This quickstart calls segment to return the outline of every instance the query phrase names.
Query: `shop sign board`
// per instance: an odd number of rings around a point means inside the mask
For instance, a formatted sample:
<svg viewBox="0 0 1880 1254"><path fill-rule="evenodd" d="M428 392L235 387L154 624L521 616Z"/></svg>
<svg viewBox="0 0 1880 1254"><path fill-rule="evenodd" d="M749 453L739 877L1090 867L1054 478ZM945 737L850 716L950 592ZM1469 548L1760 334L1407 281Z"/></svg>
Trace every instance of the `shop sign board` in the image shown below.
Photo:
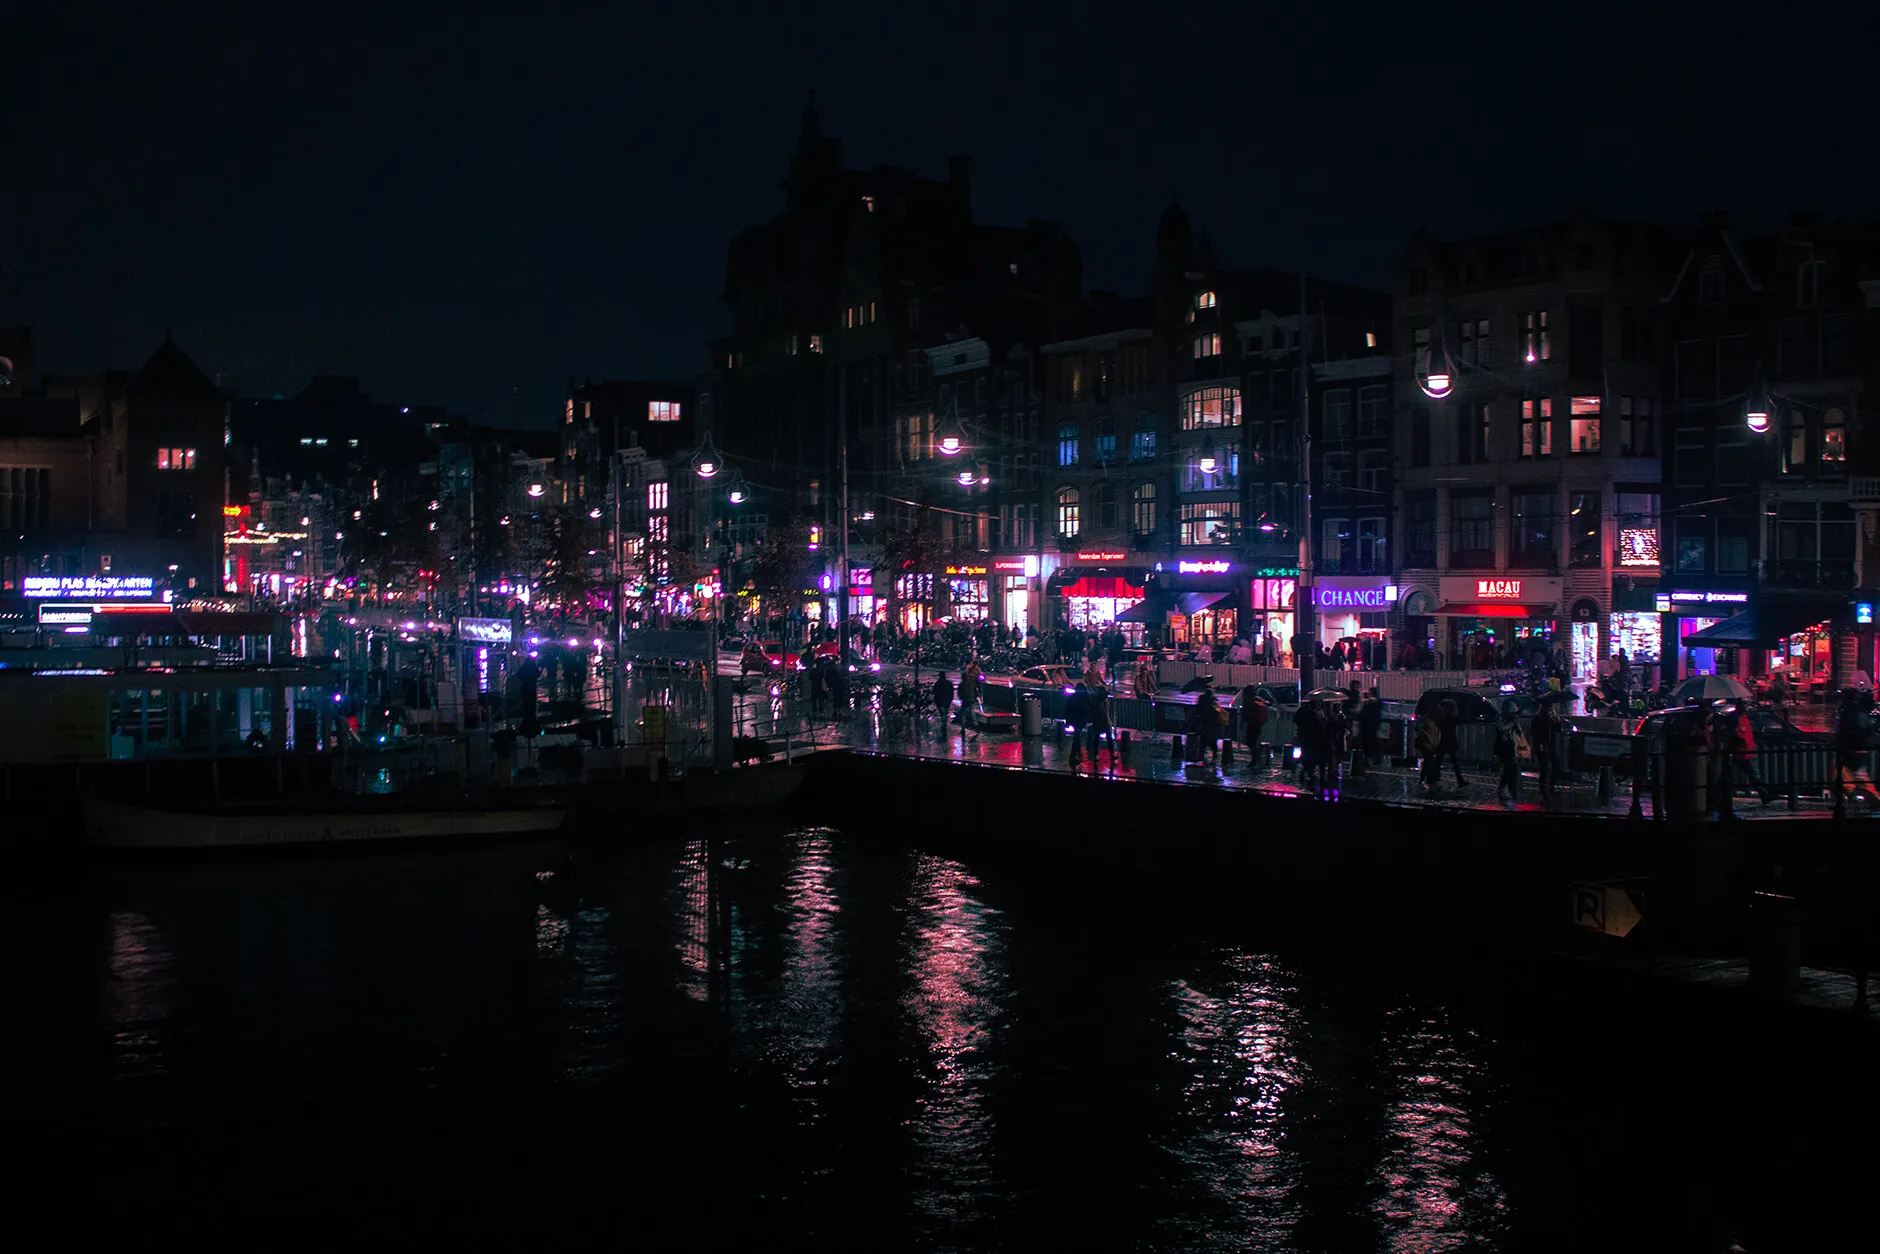
<svg viewBox="0 0 1880 1254"><path fill-rule="evenodd" d="M1232 563L1226 560L1211 559L1209 560L1179 560L1176 564L1176 573L1181 574L1226 574L1232 570Z"/></svg>
<svg viewBox="0 0 1880 1254"><path fill-rule="evenodd" d="M171 601L171 593L167 590L158 591L154 577L148 576L87 575L83 576L25 576L21 582L21 590L27 598L52 598L83 601Z"/></svg>
<svg viewBox="0 0 1880 1254"><path fill-rule="evenodd" d="M1686 609L1702 606L1729 605L1747 605L1749 598L1747 591L1689 590L1674 589L1667 592L1658 592L1655 597L1655 607L1659 613L1680 612Z"/></svg>
<svg viewBox="0 0 1880 1254"><path fill-rule="evenodd" d="M1321 610L1354 610L1362 612L1385 612L1397 599L1398 587L1381 579L1374 580L1333 577L1323 577L1313 583L1312 594L1315 607Z"/></svg>
<svg viewBox="0 0 1880 1254"><path fill-rule="evenodd" d="M950 565L945 568L944 574L948 576L982 576L987 574L987 567L983 565Z"/></svg>
<svg viewBox="0 0 1880 1254"><path fill-rule="evenodd" d="M1107 550L1077 551L1076 558L1079 562L1122 562L1127 560L1129 554L1125 551Z"/></svg>
<svg viewBox="0 0 1880 1254"><path fill-rule="evenodd" d="M1515 575L1446 576L1440 579L1439 589L1442 600L1447 603L1509 603L1541 606L1557 604L1560 599L1563 581L1557 577L1538 577Z"/></svg>

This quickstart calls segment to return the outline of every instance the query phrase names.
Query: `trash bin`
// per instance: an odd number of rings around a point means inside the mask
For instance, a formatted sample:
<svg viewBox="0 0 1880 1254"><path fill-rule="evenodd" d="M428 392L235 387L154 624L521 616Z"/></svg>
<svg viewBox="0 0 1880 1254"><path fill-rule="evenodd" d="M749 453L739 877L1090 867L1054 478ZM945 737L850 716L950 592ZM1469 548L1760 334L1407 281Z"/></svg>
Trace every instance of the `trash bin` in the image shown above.
<svg viewBox="0 0 1880 1254"><path fill-rule="evenodd" d="M1768 893L1755 893L1752 899L1749 965L1749 982L1752 989L1766 993L1792 992L1800 983L1801 915L1796 898Z"/></svg>
<svg viewBox="0 0 1880 1254"><path fill-rule="evenodd" d="M1018 695L1018 709L1021 733L1025 737L1039 737L1042 733L1042 700L1039 694L1034 692L1025 692Z"/></svg>

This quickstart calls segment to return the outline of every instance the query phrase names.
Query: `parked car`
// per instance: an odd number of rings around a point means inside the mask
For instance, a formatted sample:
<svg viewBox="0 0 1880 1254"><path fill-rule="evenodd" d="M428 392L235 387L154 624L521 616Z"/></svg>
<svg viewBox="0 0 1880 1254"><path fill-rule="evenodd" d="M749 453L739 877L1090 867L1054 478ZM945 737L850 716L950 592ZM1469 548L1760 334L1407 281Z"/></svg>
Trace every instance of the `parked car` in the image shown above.
<svg viewBox="0 0 1880 1254"><path fill-rule="evenodd" d="M1513 701L1524 723L1533 717L1538 708L1535 699L1524 693L1503 693L1463 688L1428 689L1419 697L1414 712L1416 718L1434 717L1437 706L1446 699L1455 702L1461 723L1498 724L1503 701Z"/></svg>
<svg viewBox="0 0 1880 1254"><path fill-rule="evenodd" d="M1007 683L1016 688L1073 688L1082 675L1081 671L1071 666L1058 664L1046 664L1030 667L1011 676L992 676L993 681Z"/></svg>
<svg viewBox="0 0 1880 1254"><path fill-rule="evenodd" d="M749 644L744 649L740 659L740 674L747 677L751 672L768 673L779 671L794 672L804 669L803 661L798 654L786 651L782 642L773 640Z"/></svg>
<svg viewBox="0 0 1880 1254"><path fill-rule="evenodd" d="M1758 747L1832 743L1833 735L1828 732L1808 731L1797 727L1778 711L1767 707L1753 706L1748 710L1753 734ZM1654 711L1638 719L1630 734L1644 738L1647 753L1664 752L1669 733L1686 735L1704 708L1699 704L1690 704Z"/></svg>
<svg viewBox="0 0 1880 1254"><path fill-rule="evenodd" d="M742 653L749 642L747 637L737 634L721 636L719 643L720 652L728 653Z"/></svg>

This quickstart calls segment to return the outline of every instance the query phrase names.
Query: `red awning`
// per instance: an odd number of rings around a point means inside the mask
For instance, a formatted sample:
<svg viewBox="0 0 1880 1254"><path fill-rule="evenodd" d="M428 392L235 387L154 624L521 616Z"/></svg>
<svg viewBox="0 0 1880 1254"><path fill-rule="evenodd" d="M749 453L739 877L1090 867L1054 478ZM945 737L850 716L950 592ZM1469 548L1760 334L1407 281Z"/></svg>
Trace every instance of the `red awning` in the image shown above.
<svg viewBox="0 0 1880 1254"><path fill-rule="evenodd" d="M1145 595L1143 588L1129 583L1125 578L1107 576L1083 576L1062 588L1062 594L1070 597L1140 599Z"/></svg>
<svg viewBox="0 0 1880 1254"><path fill-rule="evenodd" d="M1555 605L1527 605L1493 602L1489 603L1445 603L1436 608L1436 614L1468 617L1529 619L1551 620L1557 617Z"/></svg>

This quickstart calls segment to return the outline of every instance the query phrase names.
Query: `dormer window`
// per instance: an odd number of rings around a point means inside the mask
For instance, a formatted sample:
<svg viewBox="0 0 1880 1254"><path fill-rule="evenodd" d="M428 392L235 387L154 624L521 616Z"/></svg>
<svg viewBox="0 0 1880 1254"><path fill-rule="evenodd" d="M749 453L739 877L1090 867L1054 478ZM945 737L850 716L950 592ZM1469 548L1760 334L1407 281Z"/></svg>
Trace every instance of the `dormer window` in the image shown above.
<svg viewBox="0 0 1880 1254"><path fill-rule="evenodd" d="M874 195L864 194L861 198L865 211L870 213L874 212L876 204Z"/></svg>
<svg viewBox="0 0 1880 1254"><path fill-rule="evenodd" d="M1217 294L1211 290L1205 290L1197 293L1195 299L1194 309L1201 310L1215 308L1217 304Z"/></svg>
<svg viewBox="0 0 1880 1254"><path fill-rule="evenodd" d="M1722 259L1718 256L1713 255L1706 260L1700 273L1699 284L1699 295L1700 305L1714 305L1722 302L1724 289L1724 275Z"/></svg>

